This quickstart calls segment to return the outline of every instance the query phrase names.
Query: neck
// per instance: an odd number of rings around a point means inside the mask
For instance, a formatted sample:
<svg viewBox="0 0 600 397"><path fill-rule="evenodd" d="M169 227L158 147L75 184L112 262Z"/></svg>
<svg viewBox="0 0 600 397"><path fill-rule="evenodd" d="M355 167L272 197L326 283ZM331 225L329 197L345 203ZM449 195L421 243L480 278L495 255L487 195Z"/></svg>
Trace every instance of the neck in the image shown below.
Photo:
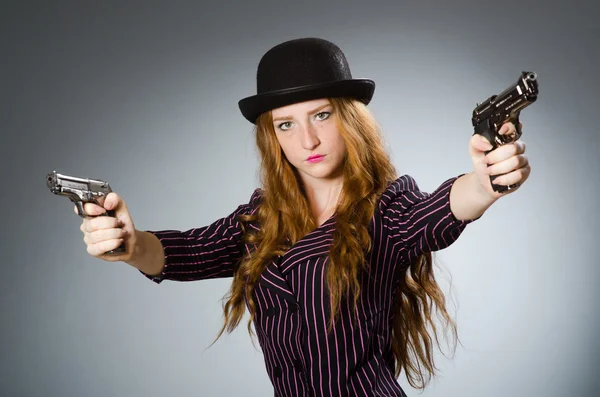
<svg viewBox="0 0 600 397"><path fill-rule="evenodd" d="M343 185L343 178L337 178L335 179L316 179L304 180L304 187L309 205L309 206L316 221L319 225L333 215L337 207L342 189Z"/></svg>

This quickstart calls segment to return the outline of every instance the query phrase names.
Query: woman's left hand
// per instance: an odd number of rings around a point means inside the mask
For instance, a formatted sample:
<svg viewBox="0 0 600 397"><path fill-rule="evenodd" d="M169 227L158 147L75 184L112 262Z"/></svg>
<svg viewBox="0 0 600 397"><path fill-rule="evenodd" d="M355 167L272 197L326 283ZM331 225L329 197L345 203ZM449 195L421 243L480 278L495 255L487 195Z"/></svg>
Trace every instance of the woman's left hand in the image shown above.
<svg viewBox="0 0 600 397"><path fill-rule="evenodd" d="M501 193L493 190L490 180L490 175L499 175L494 180L494 184L503 185L523 184L529 176L531 169L527 158L524 154L526 147L525 143L518 140L514 142L499 146L491 152L486 155L485 151L489 150L493 147L486 138L479 134L474 134L471 138L469 148L473 163L475 172L482 187L482 191L495 199L514 192L517 189L512 189ZM516 133L515 125L511 122L507 122L499 129L499 134L504 135L508 135Z"/></svg>

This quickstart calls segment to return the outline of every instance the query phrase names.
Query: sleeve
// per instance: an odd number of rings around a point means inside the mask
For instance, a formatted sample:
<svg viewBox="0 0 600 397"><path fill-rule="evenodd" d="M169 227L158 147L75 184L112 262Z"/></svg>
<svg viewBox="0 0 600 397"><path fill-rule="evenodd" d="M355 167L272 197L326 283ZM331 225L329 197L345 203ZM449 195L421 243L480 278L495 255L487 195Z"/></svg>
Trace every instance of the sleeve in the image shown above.
<svg viewBox="0 0 600 397"><path fill-rule="evenodd" d="M418 258L421 254L441 250L449 246L457 239L468 224L480 218L469 220L458 220L451 211L450 204L450 191L453 184L464 173L443 182L433 193L422 192L413 178L408 175L403 175L393 182L383 195L381 209L382 222L388 234L388 238L394 247L401 250L401 255L407 263L411 263Z"/></svg>
<svg viewBox="0 0 600 397"><path fill-rule="evenodd" d="M214 278L232 277L234 266L243 256L244 244L241 240L242 232L240 222L235 218L240 214L250 214L256 212L261 196L261 189L255 189L248 204L241 205L232 213L226 217L222 218L207 226L183 231L174 230L146 231L157 236L163 247L165 254L165 264L162 271L159 275L153 276L140 271L145 276L159 285L163 280L186 281L193 281Z"/></svg>

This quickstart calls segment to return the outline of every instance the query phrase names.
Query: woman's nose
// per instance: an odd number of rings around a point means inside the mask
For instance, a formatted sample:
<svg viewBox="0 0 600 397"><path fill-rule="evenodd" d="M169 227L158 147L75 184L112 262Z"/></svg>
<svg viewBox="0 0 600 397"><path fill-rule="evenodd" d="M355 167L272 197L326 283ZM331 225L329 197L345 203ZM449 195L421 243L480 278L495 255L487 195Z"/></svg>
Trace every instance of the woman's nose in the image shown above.
<svg viewBox="0 0 600 397"><path fill-rule="evenodd" d="M304 149L311 150L315 148L320 142L316 134L316 130L314 126L309 123L303 127L302 132L302 144Z"/></svg>

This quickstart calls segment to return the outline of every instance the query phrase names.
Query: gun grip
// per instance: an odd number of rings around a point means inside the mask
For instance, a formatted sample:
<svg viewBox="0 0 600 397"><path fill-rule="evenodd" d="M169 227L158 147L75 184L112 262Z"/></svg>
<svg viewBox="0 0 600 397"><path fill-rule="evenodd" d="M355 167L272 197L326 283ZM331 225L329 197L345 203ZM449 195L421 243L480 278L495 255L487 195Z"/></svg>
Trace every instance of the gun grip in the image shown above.
<svg viewBox="0 0 600 397"><path fill-rule="evenodd" d="M107 255L118 255L122 254L126 252L126 245L124 241L120 246L113 250L111 250L104 253ZM106 216L115 217L115 211L113 210L106 210L106 212L99 215L97 216Z"/></svg>

